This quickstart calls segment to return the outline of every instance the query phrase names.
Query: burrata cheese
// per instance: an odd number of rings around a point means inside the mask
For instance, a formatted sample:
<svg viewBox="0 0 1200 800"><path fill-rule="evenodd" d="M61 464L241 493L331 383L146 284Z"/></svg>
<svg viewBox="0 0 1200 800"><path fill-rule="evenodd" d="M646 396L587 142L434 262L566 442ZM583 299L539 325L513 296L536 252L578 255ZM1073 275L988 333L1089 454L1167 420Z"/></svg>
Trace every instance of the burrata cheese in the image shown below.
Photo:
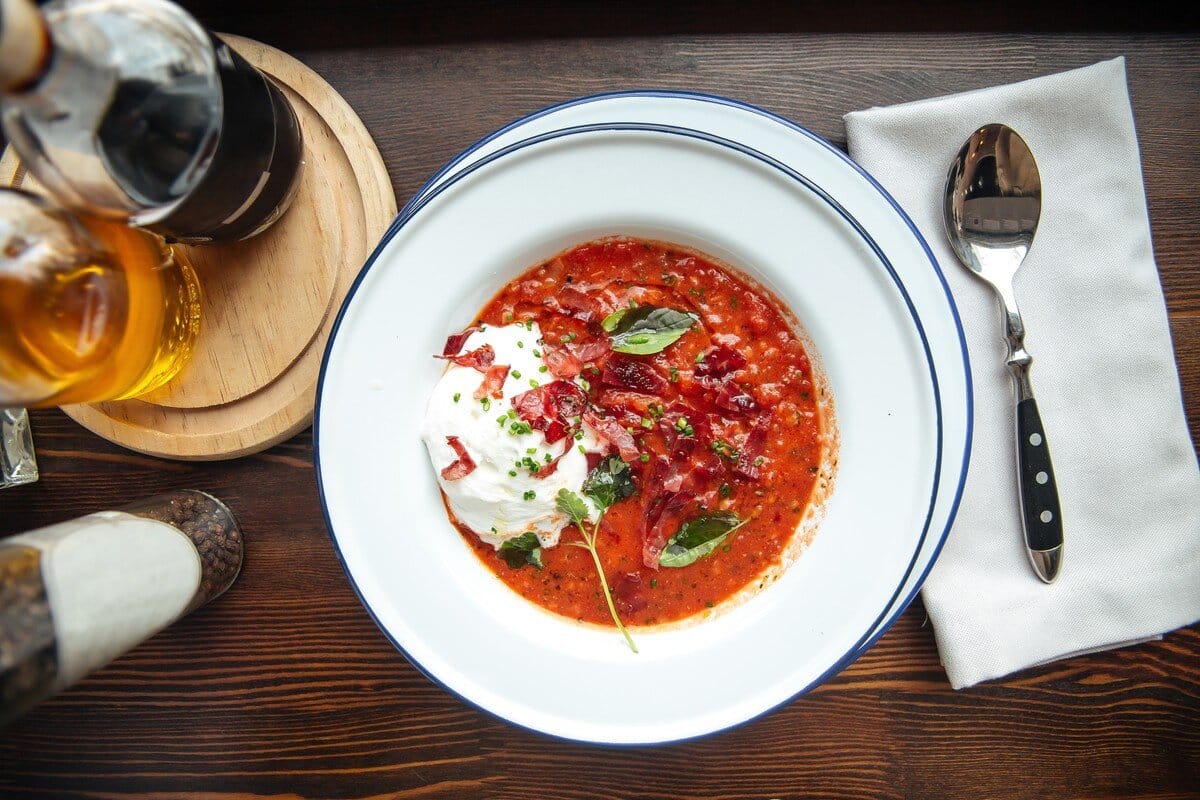
<svg viewBox="0 0 1200 800"><path fill-rule="evenodd" d="M430 396L421 432L436 474L454 517L495 549L508 540L532 530L544 547L554 546L569 519L556 509L556 496L563 487L579 494L587 473L587 460L583 450L598 450L596 438L584 427L582 440L570 439L570 447L553 473L543 478L535 477L527 459L540 466L562 453L566 443L562 440L548 445L542 431L519 432L525 426L513 426L512 397L556 379L542 370L542 342L540 328L535 323L487 326L470 334L460 352L466 353L488 344L495 350L494 364L511 366L503 385L503 398L473 398L484 377L478 370L450 363ZM471 473L454 481L441 478L441 471L459 458L446 439L450 436L457 437L477 466Z"/></svg>

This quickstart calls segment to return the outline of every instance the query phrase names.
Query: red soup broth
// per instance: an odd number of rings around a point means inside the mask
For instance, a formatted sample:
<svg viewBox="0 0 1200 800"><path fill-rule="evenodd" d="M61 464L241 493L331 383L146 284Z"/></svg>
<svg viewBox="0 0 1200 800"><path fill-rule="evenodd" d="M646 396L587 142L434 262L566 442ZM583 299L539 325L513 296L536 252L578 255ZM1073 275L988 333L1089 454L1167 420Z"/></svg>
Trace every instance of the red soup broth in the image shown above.
<svg viewBox="0 0 1200 800"><path fill-rule="evenodd" d="M805 345L781 303L766 289L707 255L667 243L628 238L611 238L585 243L532 267L508 284L482 309L474 323L496 326L534 321L542 331L541 347L548 362L564 353L576 357L590 407L596 416L619 421L635 442L639 456L628 459L637 490L604 513L596 546L621 619L627 625L656 625L691 617L758 588L782 569L802 543L802 524L832 479L831 405L822 378L815 376ZM558 546L542 549L543 568L509 566L494 549L456 522L457 527L483 563L511 588L534 603L565 617L602 625L613 625L589 551L565 543L579 540L578 530L567 527ZM699 319L685 335L656 355L629 355L610 352L601 322L615 310L648 304L693 313ZM709 555L681 568L647 566L647 538L670 538L683 522L714 511L731 511L747 521Z"/></svg>

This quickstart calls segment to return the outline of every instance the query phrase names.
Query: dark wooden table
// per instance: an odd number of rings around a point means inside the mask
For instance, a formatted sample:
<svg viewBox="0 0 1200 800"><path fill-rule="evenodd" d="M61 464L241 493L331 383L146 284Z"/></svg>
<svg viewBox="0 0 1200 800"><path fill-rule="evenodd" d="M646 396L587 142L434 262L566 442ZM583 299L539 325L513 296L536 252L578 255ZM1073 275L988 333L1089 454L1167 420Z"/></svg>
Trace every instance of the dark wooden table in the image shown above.
<svg viewBox="0 0 1200 800"><path fill-rule="evenodd" d="M176 487L202 487L229 501L248 534L245 569L233 590L0 733L0 796L24 798L226 797L349 798L870 798L1179 798L1200 796L1200 629L1192 626L1155 643L1071 659L961 692L949 689L919 601L869 652L831 681L762 720L705 740L660 748L606 749L560 742L515 729L461 703L424 678L390 646L359 605L331 549L316 496L310 433L235 463L179 464L126 452L91 435L55 410L33 415L42 481L0 494L0 535L33 528ZM1132 4L1118 11L1015 4L898 3L767 6L508 3L256 3L250 11L232 0L191 4L208 24L285 47L324 75L359 113L379 145L402 203L442 163L483 134L532 109L577 95L631 87L691 88L736 97L785 115L841 144L843 112L1024 79L1126 54L1151 218L1193 441L1200 432L1200 210L1200 39L1157 11Z"/></svg>

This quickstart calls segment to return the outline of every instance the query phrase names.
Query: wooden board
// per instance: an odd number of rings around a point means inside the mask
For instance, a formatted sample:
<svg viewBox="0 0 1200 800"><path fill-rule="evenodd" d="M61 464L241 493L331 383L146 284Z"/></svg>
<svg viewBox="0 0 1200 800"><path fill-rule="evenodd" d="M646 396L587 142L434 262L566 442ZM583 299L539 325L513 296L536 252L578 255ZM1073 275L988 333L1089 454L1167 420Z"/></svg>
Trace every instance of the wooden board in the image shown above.
<svg viewBox="0 0 1200 800"><path fill-rule="evenodd" d="M193 357L181 373L166 386L134 400L64 407L65 412L89 430L127 448L167 458L206 460L231 458L255 452L289 437L311 423L319 366L334 317L353 279L396 212L395 197L381 155L356 114L320 76L286 54L250 39L225 35L230 45L279 84L298 114L304 137L304 164L300 187L288 213L266 232L248 241L196 247L176 245L197 269L204 297L201 328ZM44 191L21 167L10 148L0 163L0 179L34 191Z"/></svg>

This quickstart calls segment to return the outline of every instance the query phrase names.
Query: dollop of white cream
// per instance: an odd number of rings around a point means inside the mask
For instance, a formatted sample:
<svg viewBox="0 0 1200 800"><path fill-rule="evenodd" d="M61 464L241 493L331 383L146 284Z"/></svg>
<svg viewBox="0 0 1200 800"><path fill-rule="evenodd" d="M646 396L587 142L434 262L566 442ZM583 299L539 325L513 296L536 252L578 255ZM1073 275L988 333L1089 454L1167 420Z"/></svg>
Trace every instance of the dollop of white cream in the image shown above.
<svg viewBox="0 0 1200 800"><path fill-rule="evenodd" d="M579 495L587 472L587 460L579 445L589 451L599 450L595 437L585 428L582 440L573 440L554 473L539 480L522 461L528 458L541 467L564 451L564 440L548 445L542 432L514 433L512 424L520 419L507 413L513 409L512 397L556 379L550 373L541 371L542 336L538 325L511 324L472 332L460 352L469 352L489 343L495 351L494 365L510 365L501 399L476 400L473 396L485 377L477 370L450 363L429 398L421 433L440 485L457 520L493 547L533 530L544 548L556 545L569 519L555 508L558 491L566 487ZM471 473L457 480L443 480L440 472L459 458L447 441L447 436L457 437L477 466Z"/></svg>

